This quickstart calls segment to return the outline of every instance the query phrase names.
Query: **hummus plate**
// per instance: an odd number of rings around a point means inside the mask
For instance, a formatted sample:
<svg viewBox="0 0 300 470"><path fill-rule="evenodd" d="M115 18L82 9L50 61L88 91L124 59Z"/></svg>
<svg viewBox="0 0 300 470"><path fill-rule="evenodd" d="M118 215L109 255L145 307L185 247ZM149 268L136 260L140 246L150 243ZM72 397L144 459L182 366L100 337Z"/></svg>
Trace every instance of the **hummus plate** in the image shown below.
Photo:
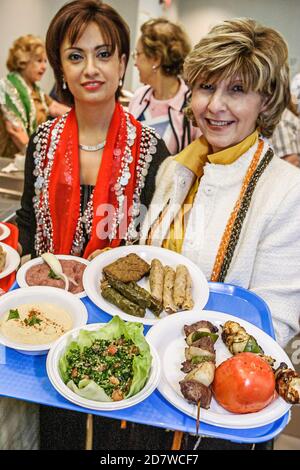
<svg viewBox="0 0 300 470"><path fill-rule="evenodd" d="M70 293L58 288L37 286L33 287L23 288L11 291L1 297L0 310L0 344L15 349L21 353L37 355L46 354L52 345L56 340L49 341L45 343L33 344L29 344L30 340L28 337L22 343L18 335L15 340L11 331L7 334L6 328L1 327L6 321L7 316L10 312L14 312L20 307L20 316L22 317L22 306L26 305L37 306L43 306L48 305L52 313L57 309L57 313L64 311L69 320L67 323L68 330L84 326L87 322L88 316L86 308L80 300ZM36 328L32 327L33 333ZM15 323L15 320L8 320Z"/></svg>

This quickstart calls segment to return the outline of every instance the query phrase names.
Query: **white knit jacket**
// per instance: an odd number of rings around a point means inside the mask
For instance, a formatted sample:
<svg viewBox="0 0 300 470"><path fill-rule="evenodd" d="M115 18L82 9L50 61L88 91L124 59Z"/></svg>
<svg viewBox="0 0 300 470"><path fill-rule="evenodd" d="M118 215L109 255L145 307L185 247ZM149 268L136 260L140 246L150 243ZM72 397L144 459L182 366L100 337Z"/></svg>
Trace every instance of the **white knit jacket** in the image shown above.
<svg viewBox="0 0 300 470"><path fill-rule="evenodd" d="M300 170L274 156L257 183L225 281L251 290L263 298L271 310L277 341L283 346L299 331L300 307ZM252 158L257 148L257 143L231 165L206 164L201 182L188 218L182 253L196 263L210 280L211 274L217 252L226 224L240 192L242 182ZM167 211L160 226L154 233L152 244L160 246L168 232L170 224L184 200L195 178L193 173L170 157L161 166L156 179L156 188L149 210L142 226L140 243L145 244L150 227L168 203ZM269 142L265 140L261 159L269 147Z"/></svg>

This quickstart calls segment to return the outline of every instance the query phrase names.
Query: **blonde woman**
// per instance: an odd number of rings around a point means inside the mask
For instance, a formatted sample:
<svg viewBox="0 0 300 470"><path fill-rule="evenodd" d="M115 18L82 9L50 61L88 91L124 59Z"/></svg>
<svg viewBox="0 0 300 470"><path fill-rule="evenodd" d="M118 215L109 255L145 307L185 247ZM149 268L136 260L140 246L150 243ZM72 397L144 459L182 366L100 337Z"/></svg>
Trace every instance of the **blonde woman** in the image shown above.
<svg viewBox="0 0 300 470"><path fill-rule="evenodd" d="M170 153L174 154L180 151L193 140L200 135L199 130L193 126L185 116L184 111L190 96L190 90L181 77L184 59L190 50L190 43L188 37L181 27L163 18L149 20L141 26L141 35L137 43L136 49L133 54L135 65L139 71L140 81L146 85L136 91L129 105L130 112L141 122L154 128L164 140Z"/></svg>
<svg viewBox="0 0 300 470"><path fill-rule="evenodd" d="M299 331L300 266L300 171L275 156L268 141L290 99L288 57L287 45L279 33L272 28L264 27L252 19L233 19L215 26L195 47L185 61L184 72L192 93L189 115L199 127L203 135L175 157L168 158L161 167L156 179L156 188L151 205L141 231L141 242L165 247L183 254L197 263L211 281L232 283L249 289L263 298L270 308L278 342L283 346ZM240 445L214 439L195 440L186 435L182 448L252 448L251 444ZM272 442L264 443L264 448L272 449ZM176 437L176 442L181 440L182 434Z"/></svg>
<svg viewBox="0 0 300 470"><path fill-rule="evenodd" d="M300 171L278 158L273 158L273 151L268 141L290 99L288 57L287 46L280 34L273 29L262 26L252 19L234 19L215 26L195 47L186 60L184 69L186 78L192 90L190 115L200 128L203 136L177 155L166 160L162 166L156 178L157 186L148 215L142 228L141 243L149 243L163 246L181 253L195 261L211 281L234 283L251 290L262 297L270 307L274 324L277 341L283 346L299 331L300 266Z"/></svg>
<svg viewBox="0 0 300 470"><path fill-rule="evenodd" d="M6 64L9 72L6 78L0 81L0 155L6 157L11 157L18 152L24 153L29 140L30 135L35 131L38 125L47 120L48 116L57 116L66 112L68 108L53 100L48 96L38 87L37 82L41 80L47 68L47 60L44 43L40 38L29 34L18 38L13 44L10 50Z"/></svg>

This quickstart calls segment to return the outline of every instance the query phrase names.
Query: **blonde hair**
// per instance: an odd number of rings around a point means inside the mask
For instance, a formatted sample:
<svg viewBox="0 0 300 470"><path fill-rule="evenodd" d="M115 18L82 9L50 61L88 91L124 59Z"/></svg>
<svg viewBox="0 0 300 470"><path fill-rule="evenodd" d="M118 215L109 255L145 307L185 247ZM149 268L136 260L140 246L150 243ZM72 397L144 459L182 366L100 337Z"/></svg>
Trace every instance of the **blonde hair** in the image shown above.
<svg viewBox="0 0 300 470"><path fill-rule="evenodd" d="M158 18L156 19L152 19L144 23L141 27L141 40L143 51L148 58L160 58L161 62L160 66L164 75L171 76L176 76L182 73L184 59L191 50L190 42L188 36L180 26L163 18Z"/></svg>
<svg viewBox="0 0 300 470"><path fill-rule="evenodd" d="M25 69L26 66L33 58L38 57L45 51L45 46L43 41L38 37L28 34L30 35L22 36L15 40L12 46L9 51L8 58L6 64L7 67L10 72L20 72Z"/></svg>
<svg viewBox="0 0 300 470"><path fill-rule="evenodd" d="M214 27L195 47L185 60L184 67L184 76L191 88L199 78L212 83L222 79L238 76L242 81L245 91L253 90L260 93L266 100L265 110L258 115L257 124L262 135L270 137L279 121L282 113L290 101L288 54L287 44L281 35L274 29L261 25L253 19L243 18L225 21ZM186 110L188 116L194 120L190 106Z"/></svg>

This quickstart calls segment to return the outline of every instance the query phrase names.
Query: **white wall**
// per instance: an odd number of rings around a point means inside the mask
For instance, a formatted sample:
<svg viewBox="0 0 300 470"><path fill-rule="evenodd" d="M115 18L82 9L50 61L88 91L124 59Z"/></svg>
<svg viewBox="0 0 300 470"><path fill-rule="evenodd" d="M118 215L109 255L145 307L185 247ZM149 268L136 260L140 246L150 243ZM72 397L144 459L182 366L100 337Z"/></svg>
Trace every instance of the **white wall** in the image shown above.
<svg viewBox="0 0 300 470"><path fill-rule="evenodd" d="M171 9L176 10L178 19L183 25L189 34L193 44L199 41L200 38L208 32L210 28L218 22L227 19L235 17L251 17L258 20L262 23L275 28L284 36L289 46L291 73L292 77L296 71L300 71L300 30L299 26L300 14L300 0L195 0L173 0L174 5Z"/></svg>
<svg viewBox="0 0 300 470"><path fill-rule="evenodd" d="M0 0L0 39L1 43L0 54L0 77L4 76L7 72L5 65L9 49L13 41L18 37L30 33L39 36L44 39L49 24L51 20L60 7L66 3L66 0ZM131 32L131 39L133 45L136 38L136 28L139 4L139 0L113 0L105 2L112 6L122 15L129 25ZM45 91L50 91L54 82L53 75L49 67L41 83ZM130 61L126 77L125 86L131 86L132 76L132 62Z"/></svg>
<svg viewBox="0 0 300 470"><path fill-rule="evenodd" d="M283 34L289 44L291 69L293 74L300 69L300 30L299 26L300 12L300 0L172 0L171 8L165 8L160 5L158 0L107 0L127 21L131 30L131 47L133 51L139 34L140 25L150 17L165 16L174 21L179 21L185 28L194 44L217 22L227 18L246 16L250 16L266 24L276 28ZM6 74L5 64L8 50L14 39L22 35L30 33L35 34L44 38L49 23L56 12L66 1L62 0L0 0L0 77ZM130 59L125 82L126 87L134 90L139 84L137 74ZM49 91L53 83L53 76L49 68L42 82L43 89Z"/></svg>

